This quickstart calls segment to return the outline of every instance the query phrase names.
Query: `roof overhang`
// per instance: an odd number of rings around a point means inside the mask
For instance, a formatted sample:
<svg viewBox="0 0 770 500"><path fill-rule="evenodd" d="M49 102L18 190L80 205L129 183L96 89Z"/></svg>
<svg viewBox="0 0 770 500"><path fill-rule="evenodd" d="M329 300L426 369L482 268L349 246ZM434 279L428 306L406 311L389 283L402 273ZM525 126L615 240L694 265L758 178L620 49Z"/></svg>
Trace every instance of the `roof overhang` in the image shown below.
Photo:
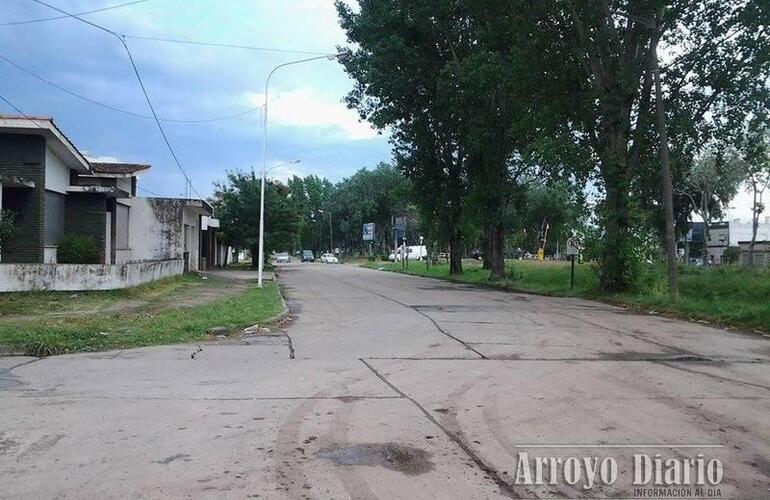
<svg viewBox="0 0 770 500"><path fill-rule="evenodd" d="M74 145L56 126L51 117L23 117L0 115L0 133L32 135L40 135L46 138L47 145L71 168L80 172L90 172L90 164Z"/></svg>
<svg viewBox="0 0 770 500"><path fill-rule="evenodd" d="M188 209L193 213L197 215L210 216L213 214L213 209L210 204L203 200L197 199L175 198L153 197L147 197L147 199L163 203L181 203L184 209Z"/></svg>
<svg viewBox="0 0 770 500"><path fill-rule="evenodd" d="M68 193L97 194L104 195L110 198L126 198L130 197L130 193L112 186L89 186L71 185L66 188Z"/></svg>

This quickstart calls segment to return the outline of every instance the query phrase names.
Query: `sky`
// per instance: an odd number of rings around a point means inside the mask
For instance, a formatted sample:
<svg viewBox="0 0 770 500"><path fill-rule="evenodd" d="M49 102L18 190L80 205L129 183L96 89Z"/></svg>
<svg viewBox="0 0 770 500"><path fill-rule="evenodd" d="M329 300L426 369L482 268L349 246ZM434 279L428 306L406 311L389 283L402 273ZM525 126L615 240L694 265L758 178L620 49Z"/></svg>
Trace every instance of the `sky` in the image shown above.
<svg viewBox="0 0 770 500"><path fill-rule="evenodd" d="M318 175L336 181L391 158L387 137L376 132L341 101L354 84L338 62L322 59L279 69L271 79L268 121L268 168L297 159L301 162L277 167L269 175L283 180L292 175ZM321 53L335 53L338 46L347 46L332 0L151 0L81 17L125 35L190 40ZM239 113L263 105L265 78L276 65L313 56L313 54L248 50L165 43L128 37L127 42L159 117L194 121ZM127 115L88 103L49 86L0 59L0 94L28 115L52 116L58 127L88 156L102 160L149 163L153 168L139 179L139 186L164 197L185 195L185 183L153 120ZM110 106L146 115L151 114L124 49L114 36L74 19L68 18L46 22L0 26L0 55L62 87ZM257 110L236 118L206 123L163 123L171 144L195 188L204 198L213 192L213 182L224 179L227 171L261 169L262 147L262 110ZM0 24L62 15L31 0L4 0ZM75 13L126 3L131 0L45 0L60 9ZM0 102L0 113L16 113L4 103Z"/></svg>
<svg viewBox="0 0 770 500"><path fill-rule="evenodd" d="M283 180L293 175L317 175L335 181L391 158L387 135L380 135L341 102L353 84L338 62L322 59L279 69L270 81L268 164L270 176ZM146 0L135 4L82 17L126 35L189 40L331 54L347 42L338 22L332 0ZM108 105L142 114L150 113L128 59L119 41L109 34L71 18L29 24L1 25L7 23L62 15L31 0L2 0L4 9L0 14L0 55L68 90ZM190 121L241 113L264 104L264 80L275 65L314 56L310 54L185 45L130 38L126 39L159 116ZM52 116L61 130L87 155L105 161L149 163L153 168L141 177L138 185L151 193L164 196L184 196L185 182L153 121L101 108L46 85L0 59L0 94L26 114ZM262 113L259 109L236 118L206 123L163 123L169 139L197 192L205 198L213 192L213 183L224 179L228 171L261 169ZM68 12L80 12L126 3L132 0L45 0ZM750 219L750 196L742 190L730 205L729 218ZM0 112L15 113L4 103L0 102ZM277 166L297 159L301 162Z"/></svg>

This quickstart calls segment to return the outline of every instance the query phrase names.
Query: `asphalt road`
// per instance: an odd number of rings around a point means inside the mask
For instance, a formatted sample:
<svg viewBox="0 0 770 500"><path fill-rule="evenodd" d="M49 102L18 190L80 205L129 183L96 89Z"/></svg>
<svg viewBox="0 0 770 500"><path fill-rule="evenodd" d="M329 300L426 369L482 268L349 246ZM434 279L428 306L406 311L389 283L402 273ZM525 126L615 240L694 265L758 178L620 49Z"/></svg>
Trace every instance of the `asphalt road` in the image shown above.
<svg viewBox="0 0 770 500"><path fill-rule="evenodd" d="M770 498L770 340L761 336L733 333L703 325L632 313L599 303L502 292L345 266L294 263L277 271L293 317L283 334L236 343L218 342L44 358L0 358L0 498L459 498L631 498L655 494L633 487L633 454L676 459L720 460L723 473L719 485L689 486L689 498ZM581 477L564 473L564 464L542 474L542 485L513 484L518 471L522 483L525 462L536 482L535 456L580 464ZM599 474L588 489L584 456L603 462L610 480L614 458L618 477L604 485ZM693 462L691 482L697 481L697 462Z"/></svg>

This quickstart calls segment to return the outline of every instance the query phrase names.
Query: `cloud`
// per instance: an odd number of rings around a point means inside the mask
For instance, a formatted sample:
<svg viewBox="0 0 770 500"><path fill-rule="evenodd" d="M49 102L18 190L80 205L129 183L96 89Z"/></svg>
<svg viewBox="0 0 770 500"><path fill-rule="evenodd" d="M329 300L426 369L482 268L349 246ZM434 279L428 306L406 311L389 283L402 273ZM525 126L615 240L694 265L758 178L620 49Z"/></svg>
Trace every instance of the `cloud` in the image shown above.
<svg viewBox="0 0 770 500"><path fill-rule="evenodd" d="M279 180L284 183L295 176L303 178L306 174L294 164L288 164L284 161L275 162L276 166L270 167L266 178Z"/></svg>
<svg viewBox="0 0 770 500"><path fill-rule="evenodd" d="M339 100L325 96L310 87L302 87L294 90L274 92L270 94L268 118L270 124L302 128L315 128L331 132L339 138L351 140L365 140L375 138L378 134L369 123L360 121L357 113L353 110L349 109ZM264 103L264 94L249 92L246 96L250 105L256 106Z"/></svg>

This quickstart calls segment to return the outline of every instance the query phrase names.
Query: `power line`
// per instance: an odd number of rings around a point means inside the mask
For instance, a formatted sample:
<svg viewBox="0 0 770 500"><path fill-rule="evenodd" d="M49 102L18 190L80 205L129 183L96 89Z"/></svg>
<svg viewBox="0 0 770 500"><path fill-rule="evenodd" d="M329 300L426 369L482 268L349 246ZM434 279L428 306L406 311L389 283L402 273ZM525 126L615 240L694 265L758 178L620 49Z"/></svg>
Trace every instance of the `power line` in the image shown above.
<svg viewBox="0 0 770 500"><path fill-rule="evenodd" d="M285 49L234 44L219 43L167 38L122 34L123 37L130 39L144 40L171 43L192 45L227 48L273 52L312 55L327 55L323 52L308 51Z"/></svg>
<svg viewBox="0 0 770 500"><path fill-rule="evenodd" d="M66 88L35 73L12 60L0 54L0 59L30 76L58 90L77 98L106 109L140 118L149 119L155 119L152 115L143 114L115 107L111 105L100 102ZM252 113L261 109L264 105L260 105L237 113L218 117L202 119L181 119L159 118L160 121L172 123L203 123L219 121L235 118Z"/></svg>
<svg viewBox="0 0 770 500"><path fill-rule="evenodd" d="M10 26L30 24L45 22L56 20L65 19L71 16L64 15L62 16L58 16L28 20L0 23L0 27L5 26ZM106 11L110 10L142 3L149 1L150 0L136 0L134 1L115 5L92 10L76 13L75 15L79 16Z"/></svg>
<svg viewBox="0 0 770 500"><path fill-rule="evenodd" d="M163 197L163 196L159 194L149 190L148 189L137 186L137 189L140 191L144 192L153 196L159 197Z"/></svg>
<svg viewBox="0 0 770 500"><path fill-rule="evenodd" d="M189 187L201 200L203 198L194 186L178 158L171 144L159 119L145 86L140 73L129 48L124 39L117 33L107 28L77 16L54 6L42 0L31 0L37 3L59 12L112 35L119 40L126 52L138 82L144 95L153 117L164 141L179 170L185 179L186 183L185 190Z"/></svg>
<svg viewBox="0 0 770 500"><path fill-rule="evenodd" d="M32 118L31 118L23 112L16 106L7 99L4 96L0 95L0 99L22 116L26 119L32 122L37 128L43 129L43 127L39 124Z"/></svg>

